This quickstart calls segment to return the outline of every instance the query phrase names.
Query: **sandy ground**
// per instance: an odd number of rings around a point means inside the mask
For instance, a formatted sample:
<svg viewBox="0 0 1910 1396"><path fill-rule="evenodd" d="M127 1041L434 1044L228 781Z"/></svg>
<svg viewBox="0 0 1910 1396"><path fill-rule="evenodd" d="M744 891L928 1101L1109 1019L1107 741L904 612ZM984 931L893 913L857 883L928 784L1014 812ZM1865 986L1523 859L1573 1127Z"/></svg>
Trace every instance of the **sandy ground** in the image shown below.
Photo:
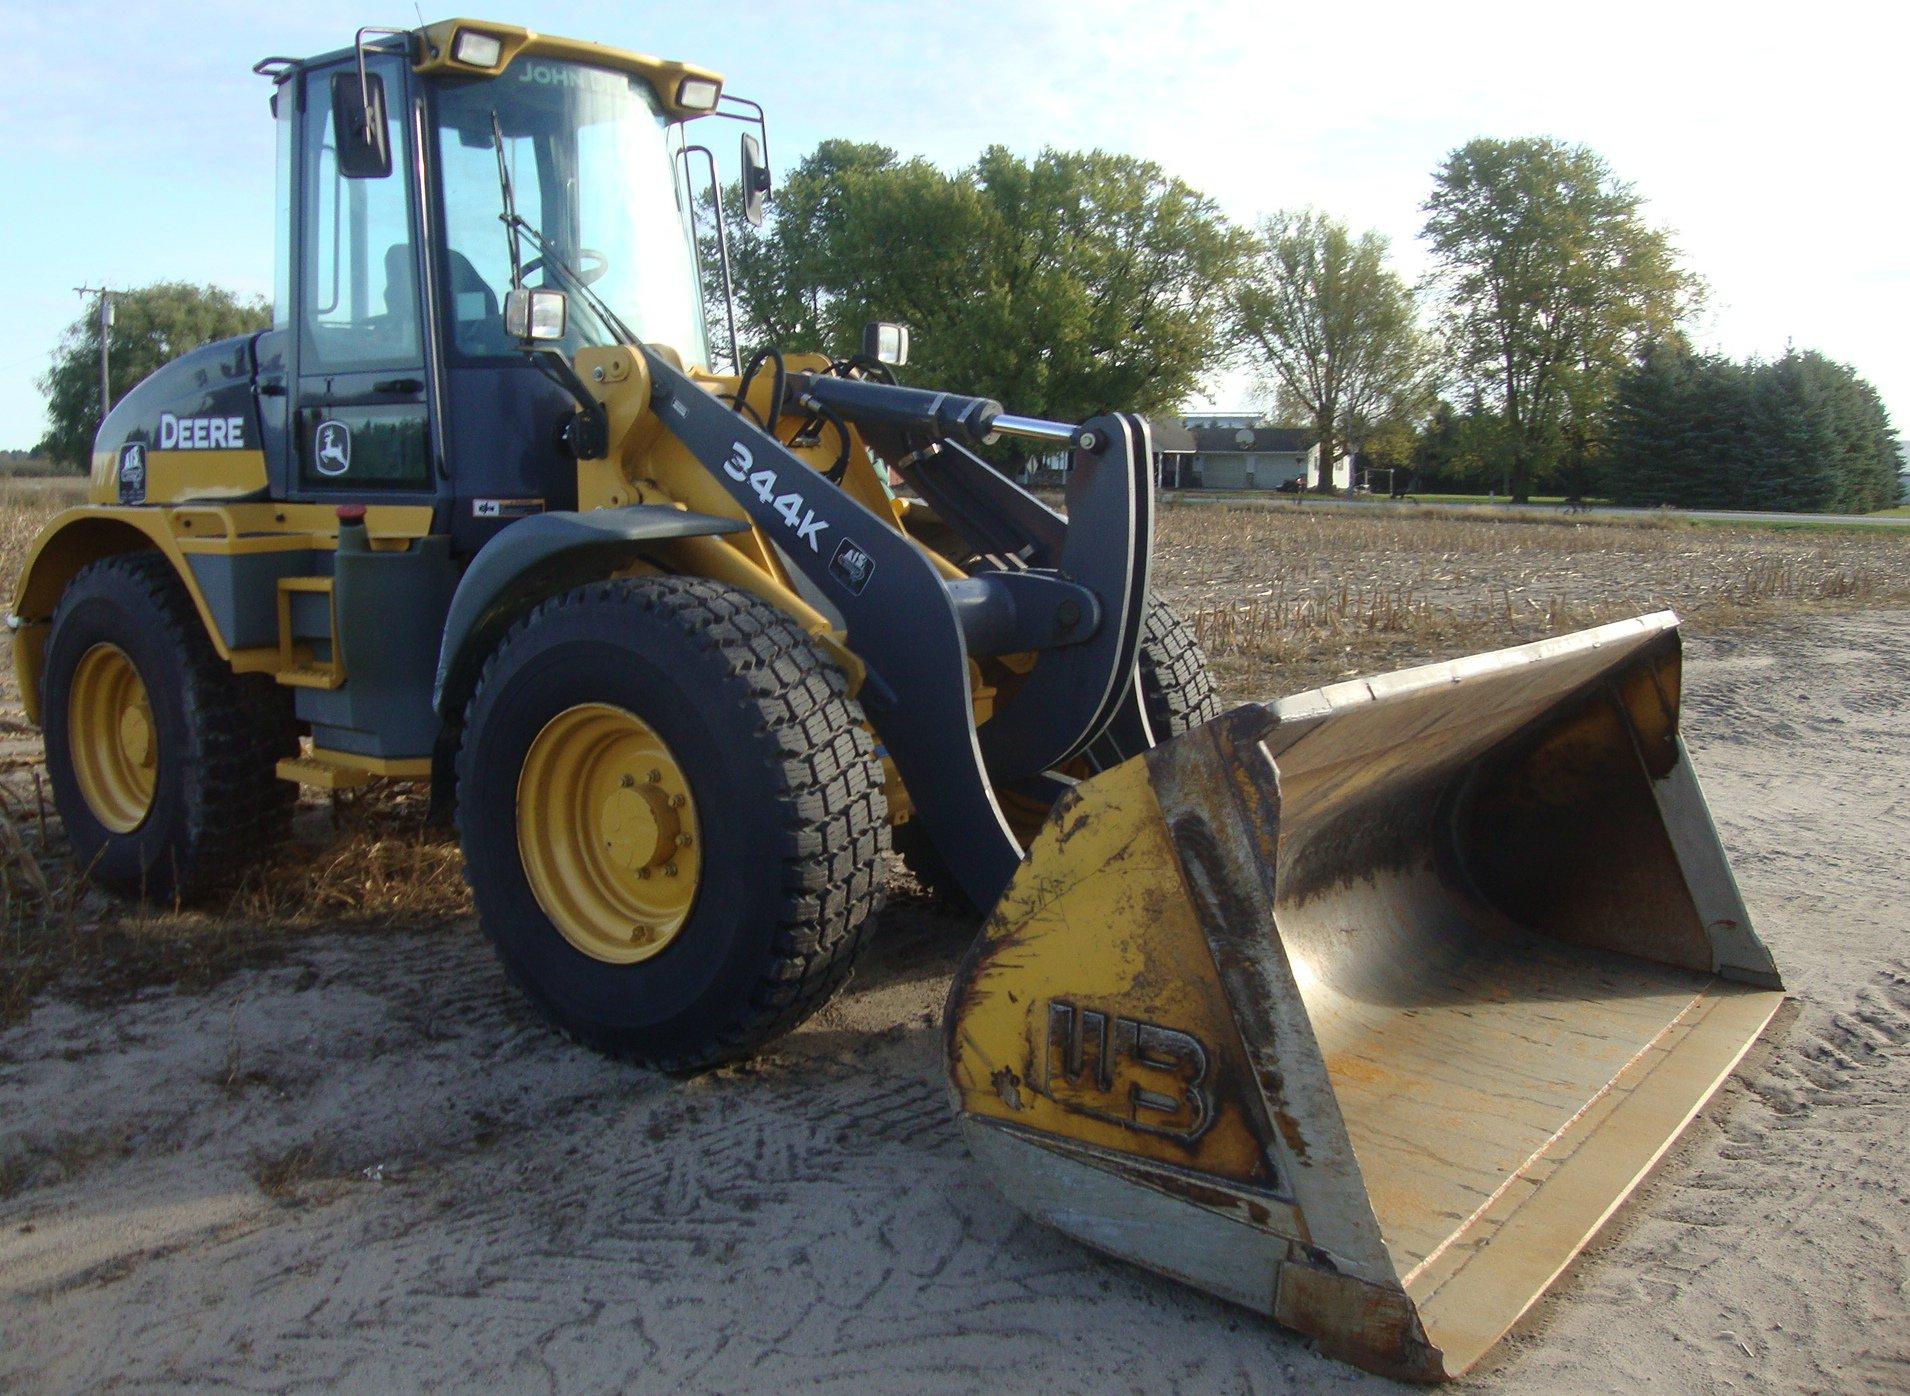
<svg viewBox="0 0 1910 1396"><path fill-rule="evenodd" d="M243 973L198 996L162 990L108 1009L49 1002L0 1039L0 1159L38 1161L0 1208L0 1388L66 1391L129 1387L837 1390L1272 1391L1386 1387L1244 1313L1082 1250L1016 1215L966 1159L946 1110L935 1027L948 974L973 927L903 895L867 968L844 998L761 1063L687 1082L608 1065L552 1037L517 1003L475 932L313 938L272 968ZM1691 644L1686 727L1749 902L1796 999L1645 1191L1468 1384L1479 1390L1910 1390L1910 862L1909 631L1897 611L1784 623Z"/></svg>

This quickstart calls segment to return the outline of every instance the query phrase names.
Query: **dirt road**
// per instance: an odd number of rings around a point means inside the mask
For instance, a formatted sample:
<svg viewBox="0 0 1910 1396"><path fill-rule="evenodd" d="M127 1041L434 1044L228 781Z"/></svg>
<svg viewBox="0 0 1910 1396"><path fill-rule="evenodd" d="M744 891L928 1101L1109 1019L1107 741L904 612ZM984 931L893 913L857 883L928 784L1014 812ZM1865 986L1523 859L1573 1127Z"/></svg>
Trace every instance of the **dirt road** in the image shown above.
<svg viewBox="0 0 1910 1396"><path fill-rule="evenodd" d="M967 1162L944 1105L935 1026L949 971L973 927L902 895L869 966L846 997L759 1064L685 1083L606 1064L553 1038L517 1003L475 932L321 938L199 996L164 990L108 1009L47 1003L0 1043L0 1388L79 1391L108 1385L350 1389L1274 1391L1385 1387L1239 1311L1083 1251L1018 1217ZM1897 611L1786 623L1691 645L1686 727L1747 897L1797 999L1646 1191L1470 1384L1481 1390L1906 1389L1910 1378L1910 771L1910 631Z"/></svg>

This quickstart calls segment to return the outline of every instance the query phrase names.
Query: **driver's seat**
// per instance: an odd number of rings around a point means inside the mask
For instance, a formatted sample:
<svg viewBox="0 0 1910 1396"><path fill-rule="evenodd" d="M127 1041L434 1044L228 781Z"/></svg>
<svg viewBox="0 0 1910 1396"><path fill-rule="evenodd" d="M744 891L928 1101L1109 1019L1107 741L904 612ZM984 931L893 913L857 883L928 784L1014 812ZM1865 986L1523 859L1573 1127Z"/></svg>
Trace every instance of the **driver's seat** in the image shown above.
<svg viewBox="0 0 1910 1396"><path fill-rule="evenodd" d="M499 297L466 255L454 249L446 250L450 275L450 312L454 341L460 353L482 356L512 355L515 345L503 330ZM384 256L386 277L385 298L387 316L395 323L403 316L415 313L415 288L410 244L400 243L389 246Z"/></svg>
<svg viewBox="0 0 1910 1396"><path fill-rule="evenodd" d="M454 249L447 249L450 274L453 320L461 324L473 319L480 319L493 324L500 323L501 304L494 290L478 271L466 255Z"/></svg>

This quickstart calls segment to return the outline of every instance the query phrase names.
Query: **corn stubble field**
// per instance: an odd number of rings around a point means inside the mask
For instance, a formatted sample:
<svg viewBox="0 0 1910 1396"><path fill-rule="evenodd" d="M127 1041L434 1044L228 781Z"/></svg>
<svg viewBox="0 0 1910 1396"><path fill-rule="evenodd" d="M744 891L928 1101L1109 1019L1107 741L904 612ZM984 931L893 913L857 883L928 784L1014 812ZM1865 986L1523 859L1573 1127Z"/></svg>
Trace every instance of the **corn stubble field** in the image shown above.
<svg viewBox="0 0 1910 1396"><path fill-rule="evenodd" d="M1283 505L1274 509L1171 505L1162 510L1155 585L1196 628L1227 700L1273 697L1344 678L1519 642L1670 606L1701 634L1796 612L1833 612L1910 605L1910 537L1699 527L1663 520L1587 523L1549 514L1480 518L1456 511L1362 512ZM423 792L404 785L305 799L294 847L207 907L131 909L88 888L84 870L69 864L42 770L38 733L24 720L8 654L0 663L0 1026L19 1019L48 991L92 1002L163 984L202 988L238 968L269 961L292 940L312 933L467 933L469 906L453 837L424 827ZM40 524L78 497L74 484L19 482L0 488L0 572L9 588ZM0 1196L26 1181L0 1176Z"/></svg>

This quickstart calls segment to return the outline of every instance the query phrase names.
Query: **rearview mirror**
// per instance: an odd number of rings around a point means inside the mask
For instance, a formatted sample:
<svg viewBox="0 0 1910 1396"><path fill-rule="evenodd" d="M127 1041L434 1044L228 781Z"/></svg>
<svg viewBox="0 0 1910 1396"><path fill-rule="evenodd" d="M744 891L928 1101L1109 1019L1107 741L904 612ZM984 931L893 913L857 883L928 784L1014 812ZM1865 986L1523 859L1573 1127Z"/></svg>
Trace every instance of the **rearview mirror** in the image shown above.
<svg viewBox="0 0 1910 1396"><path fill-rule="evenodd" d="M760 227L764 221L766 200L771 188L770 174L760 144L755 135L745 132L741 138L741 185L745 217L751 226Z"/></svg>
<svg viewBox="0 0 1910 1396"><path fill-rule="evenodd" d="M909 332L907 325L889 322L868 322L863 329L861 355L891 366L905 366L908 360Z"/></svg>
<svg viewBox="0 0 1910 1396"><path fill-rule="evenodd" d="M334 142L340 175L348 179L382 178L391 175L392 166L382 77L368 74L362 89L356 72L337 73L332 80Z"/></svg>
<svg viewBox="0 0 1910 1396"><path fill-rule="evenodd" d="M567 301L564 291L546 288L516 288L507 293L503 310L506 332L518 340L530 343L562 340L567 326Z"/></svg>

